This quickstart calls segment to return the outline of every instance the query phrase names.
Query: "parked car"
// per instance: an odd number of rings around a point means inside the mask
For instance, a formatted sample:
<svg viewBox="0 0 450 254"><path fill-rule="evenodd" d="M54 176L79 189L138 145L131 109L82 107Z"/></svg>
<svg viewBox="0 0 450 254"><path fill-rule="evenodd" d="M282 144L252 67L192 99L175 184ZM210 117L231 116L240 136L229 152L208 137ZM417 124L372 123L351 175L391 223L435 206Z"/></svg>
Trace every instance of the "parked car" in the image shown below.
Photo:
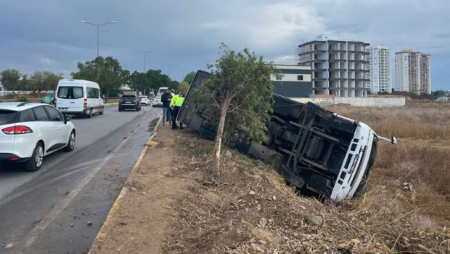
<svg viewBox="0 0 450 254"><path fill-rule="evenodd" d="M141 96L139 97L141 105L146 105L146 106L150 105L150 102L147 96Z"/></svg>
<svg viewBox="0 0 450 254"><path fill-rule="evenodd" d="M132 94L125 94L127 95L122 95L119 100L118 107L118 111L121 111L127 109L133 109L137 111L141 110L141 103L139 99L136 95Z"/></svg>
<svg viewBox="0 0 450 254"><path fill-rule="evenodd" d="M152 106L155 107L161 106L162 108L163 104L161 100L161 95L157 95L157 97L156 95L152 103Z"/></svg>
<svg viewBox="0 0 450 254"><path fill-rule="evenodd" d="M53 93L49 93L47 94L42 98L41 103L54 104L55 104L55 94Z"/></svg>
<svg viewBox="0 0 450 254"><path fill-rule="evenodd" d="M101 95L100 87L97 83L90 81L85 80L69 79L61 79L58 83L56 91L56 95L55 102L56 106L59 110L65 114L81 115L90 118L95 113L102 115L104 112L104 101Z"/></svg>
<svg viewBox="0 0 450 254"><path fill-rule="evenodd" d="M73 150L75 146L75 138L76 134L75 127L70 121L70 117L64 115L54 107L50 105L39 103L15 102L2 102L0 105L0 161L8 163L17 163L23 165L25 170L30 171L36 171L40 169L45 156L60 150L64 150L69 152Z"/></svg>

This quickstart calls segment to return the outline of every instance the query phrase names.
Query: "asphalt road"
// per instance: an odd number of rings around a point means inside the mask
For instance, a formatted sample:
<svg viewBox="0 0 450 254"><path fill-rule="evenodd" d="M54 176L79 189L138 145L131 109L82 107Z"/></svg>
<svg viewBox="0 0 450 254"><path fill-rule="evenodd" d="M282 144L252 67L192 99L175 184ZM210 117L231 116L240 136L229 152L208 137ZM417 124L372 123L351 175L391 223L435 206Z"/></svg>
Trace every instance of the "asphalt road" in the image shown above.
<svg viewBox="0 0 450 254"><path fill-rule="evenodd" d="M154 127L162 112L162 108L153 108L149 106L143 106L141 112L131 111L117 112L117 106L110 106L105 109L104 115L94 115L91 119L83 118L76 118L72 119L77 131L76 144L75 150L71 152L58 152L44 158L44 164L38 172L24 172L19 169L0 164L0 253L87 253L108 213L120 192L131 170L134 166L151 134Z"/></svg>

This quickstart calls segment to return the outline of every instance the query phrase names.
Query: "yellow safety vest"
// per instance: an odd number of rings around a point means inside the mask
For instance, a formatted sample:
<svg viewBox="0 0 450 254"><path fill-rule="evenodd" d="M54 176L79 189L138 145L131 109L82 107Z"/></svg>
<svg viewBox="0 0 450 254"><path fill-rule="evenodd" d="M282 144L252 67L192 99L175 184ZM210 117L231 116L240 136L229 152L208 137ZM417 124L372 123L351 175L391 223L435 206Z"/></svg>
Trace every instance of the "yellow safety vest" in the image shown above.
<svg viewBox="0 0 450 254"><path fill-rule="evenodd" d="M172 107L175 105L177 98L179 98L179 95L174 95L172 98L169 106Z"/></svg>
<svg viewBox="0 0 450 254"><path fill-rule="evenodd" d="M184 97L177 96L179 97L176 98L175 105L176 106L181 107L184 101Z"/></svg>

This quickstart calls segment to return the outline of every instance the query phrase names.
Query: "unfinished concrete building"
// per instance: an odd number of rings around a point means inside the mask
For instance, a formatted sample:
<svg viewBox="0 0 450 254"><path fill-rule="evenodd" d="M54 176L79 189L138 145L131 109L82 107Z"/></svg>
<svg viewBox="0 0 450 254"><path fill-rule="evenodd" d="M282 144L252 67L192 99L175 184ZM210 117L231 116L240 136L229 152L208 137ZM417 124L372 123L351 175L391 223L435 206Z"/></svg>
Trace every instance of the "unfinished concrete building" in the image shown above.
<svg viewBox="0 0 450 254"><path fill-rule="evenodd" d="M319 35L314 41L307 42L298 46L299 65L306 65L311 66L312 74L312 82L311 95L332 95L338 97L367 97L367 93L369 89L369 80L366 74L369 71L367 66L369 63L366 48L370 45L369 43L354 41L341 41L338 36Z"/></svg>

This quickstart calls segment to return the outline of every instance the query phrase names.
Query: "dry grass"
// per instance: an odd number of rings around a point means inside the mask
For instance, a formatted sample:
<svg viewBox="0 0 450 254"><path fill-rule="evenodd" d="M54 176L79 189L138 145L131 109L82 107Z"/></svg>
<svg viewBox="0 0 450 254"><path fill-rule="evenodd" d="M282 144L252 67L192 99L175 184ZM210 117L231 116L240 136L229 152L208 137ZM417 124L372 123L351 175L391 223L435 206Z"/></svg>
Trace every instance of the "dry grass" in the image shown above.
<svg viewBox="0 0 450 254"><path fill-rule="evenodd" d="M402 107L388 107L384 108L378 107L357 107L345 105L331 106L327 107L327 109L337 113L365 123L372 127L379 134L383 136L389 136L393 135L399 138L406 139L437 140L449 141L450 139L450 113L450 103L443 102L431 104L433 103L428 102L425 104L415 104Z"/></svg>
<svg viewBox="0 0 450 254"><path fill-rule="evenodd" d="M384 149L380 149L376 166L377 169L388 177L399 181L412 183L416 186L425 186L442 195L450 195L450 161L448 157L450 150L445 147L432 147L411 142L399 143L398 145L387 147Z"/></svg>
<svg viewBox="0 0 450 254"><path fill-rule="evenodd" d="M212 142L192 137L178 142L186 142L184 153L187 157L180 173L188 178L194 175L198 184L187 197L180 200L173 208L180 211L180 215L174 219L175 234L168 236L168 245L163 249L165 253L369 253L450 253L450 178L448 154L450 150L450 140L448 127L450 123L450 107L428 103L424 106L415 105L398 108L366 108L343 106L331 107L332 111L366 123L383 136L396 135L400 142L394 146L381 141L376 162L367 190L360 199L337 204L294 195L294 190L284 185L276 174L260 164L233 152L232 159L224 159L222 166L223 173L218 180L210 174Z"/></svg>

